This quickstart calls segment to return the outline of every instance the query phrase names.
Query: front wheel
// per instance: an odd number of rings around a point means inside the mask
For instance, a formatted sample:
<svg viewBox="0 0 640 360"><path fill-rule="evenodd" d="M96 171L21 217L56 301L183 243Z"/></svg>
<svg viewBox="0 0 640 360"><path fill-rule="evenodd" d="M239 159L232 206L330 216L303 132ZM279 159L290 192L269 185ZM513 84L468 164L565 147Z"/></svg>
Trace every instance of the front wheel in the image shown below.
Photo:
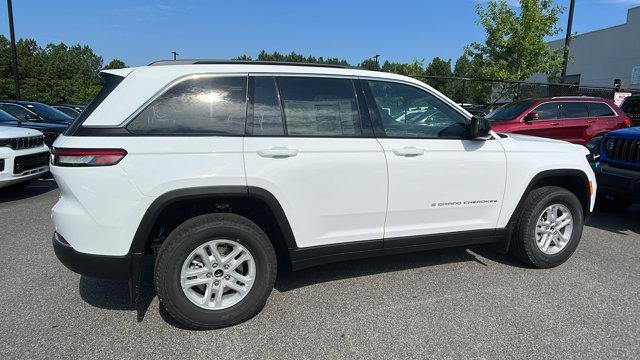
<svg viewBox="0 0 640 360"><path fill-rule="evenodd" d="M547 186L535 189L528 195L523 206L521 217L516 229L511 249L513 254L519 259L525 263L538 268L548 268L557 266L565 262L573 253L577 247L582 234L583 224L583 213L581 204L574 194L562 188L551 186Z"/></svg>
<svg viewBox="0 0 640 360"><path fill-rule="evenodd" d="M159 251L155 269L155 285L160 301L169 314L184 326L195 329L211 329L233 325L244 321L254 316L262 309L273 287L276 278L277 262L274 249L266 235L256 224L245 218L234 214L209 214L196 217L187 221L171 232Z"/></svg>

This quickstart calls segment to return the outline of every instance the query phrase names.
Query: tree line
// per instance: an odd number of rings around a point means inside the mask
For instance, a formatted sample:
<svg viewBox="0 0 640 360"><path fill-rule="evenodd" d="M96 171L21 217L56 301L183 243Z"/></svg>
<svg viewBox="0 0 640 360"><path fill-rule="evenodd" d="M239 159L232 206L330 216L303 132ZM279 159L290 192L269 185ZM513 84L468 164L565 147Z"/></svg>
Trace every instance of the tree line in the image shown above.
<svg viewBox="0 0 640 360"><path fill-rule="evenodd" d="M476 6L478 22L486 31L486 40L482 43L472 43L465 47L463 54L453 63L451 59L435 57L428 63L421 59L415 59L407 63L385 61L381 64L373 59L365 59L354 65L341 58L306 56L293 52L286 54L262 50L255 59L259 61L275 61L300 62L357 66L365 69L395 73L419 78L458 102L487 103L497 85L490 82L476 81L462 81L442 78L447 77L524 81L537 73L544 73L552 80L558 81L563 59L563 49L551 50L546 42L547 38L558 34L561 30L558 26L559 16L564 9L552 0L519 0L520 5L515 11L506 0L492 0ZM102 57L95 54L90 47L79 45L51 44L41 47L32 39L22 39L17 42L17 48L22 98L51 103L88 103L97 93L101 86L97 74L102 68L121 68L127 65L115 58L105 66ZM0 99L12 98L14 94L9 43L6 37L0 35ZM236 60L254 60L249 54L236 56Z"/></svg>

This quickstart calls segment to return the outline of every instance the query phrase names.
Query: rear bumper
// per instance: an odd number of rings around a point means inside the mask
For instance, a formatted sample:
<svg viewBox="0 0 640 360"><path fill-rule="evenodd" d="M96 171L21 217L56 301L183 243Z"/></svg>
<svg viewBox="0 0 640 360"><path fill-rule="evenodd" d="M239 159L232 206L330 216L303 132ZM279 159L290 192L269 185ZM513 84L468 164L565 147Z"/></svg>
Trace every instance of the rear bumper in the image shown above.
<svg viewBox="0 0 640 360"><path fill-rule="evenodd" d="M134 272L134 257L129 254L122 256L107 256L82 253L77 251L70 246L60 241L57 234L54 234L52 239L54 251L60 262L72 271L82 275L93 277L116 280L129 280L132 276Z"/></svg>
<svg viewBox="0 0 640 360"><path fill-rule="evenodd" d="M600 162L599 166L594 169L597 178L598 186L598 192L604 194L631 200L635 202L640 202L640 171L629 170L613 167Z"/></svg>

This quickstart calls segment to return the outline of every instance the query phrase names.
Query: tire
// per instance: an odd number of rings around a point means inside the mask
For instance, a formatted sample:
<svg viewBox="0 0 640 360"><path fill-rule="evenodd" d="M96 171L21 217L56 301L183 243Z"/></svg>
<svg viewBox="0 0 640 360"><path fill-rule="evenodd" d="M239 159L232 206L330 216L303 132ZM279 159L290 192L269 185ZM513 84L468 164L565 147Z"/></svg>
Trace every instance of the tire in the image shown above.
<svg viewBox="0 0 640 360"><path fill-rule="evenodd" d="M623 212L633 204L633 202L628 200L618 198L607 195L598 194L596 200L595 207L596 205L597 210L604 212L616 213Z"/></svg>
<svg viewBox="0 0 640 360"><path fill-rule="evenodd" d="M581 237L584 223L584 218L581 204L575 195L565 189L553 186L547 186L535 189L529 193L523 205L521 215L515 229L513 242L511 248L512 254L524 263L537 268L552 268L560 265L570 258L577 247ZM564 214L568 211L572 219L571 226L567 225L554 232L555 228L558 224L549 220L549 211L558 214ZM557 240L549 240L546 250L544 250L544 235L538 231L551 232L547 236ZM538 219L543 219L543 224L549 221L554 225L538 227ZM568 238L568 241L563 241L557 233ZM550 211L551 206L556 206L557 210ZM542 245L538 246L539 240Z"/></svg>
<svg viewBox="0 0 640 360"><path fill-rule="evenodd" d="M160 302L165 309L177 322L188 328L202 330L225 327L243 322L255 316L264 306L272 290L276 278L277 262L275 251L268 237L256 224L241 216L233 214L208 214L193 218L185 222L172 231L160 248L155 265L155 286ZM245 249L231 260L240 262L248 251L252 260L239 265L247 271L254 269L253 276L249 273L245 273L246 279L254 279L249 289L244 296L227 285L218 308L217 284L213 285L215 280L221 285L225 284L247 288L249 283L235 282L237 275L229 275L238 270L222 270L223 264L217 264L212 248L216 248L222 256L225 249ZM197 275L196 281L212 281L203 285L199 285L183 290L185 283L184 271L209 271L206 269L218 269L213 272ZM206 261L196 251L204 246L211 264L200 267ZM206 290L210 285L212 289L207 300ZM226 307L221 303L228 300L232 305ZM186 258L195 256L191 262ZM212 244L212 240L220 241ZM239 302L232 303L234 299Z"/></svg>

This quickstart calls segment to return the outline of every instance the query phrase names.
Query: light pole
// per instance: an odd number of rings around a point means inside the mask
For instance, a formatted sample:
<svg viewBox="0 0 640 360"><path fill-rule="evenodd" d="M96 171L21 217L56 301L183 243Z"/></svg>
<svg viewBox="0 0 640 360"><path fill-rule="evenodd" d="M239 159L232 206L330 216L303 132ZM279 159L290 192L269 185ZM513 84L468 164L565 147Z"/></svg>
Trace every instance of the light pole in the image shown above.
<svg viewBox="0 0 640 360"><path fill-rule="evenodd" d="M380 67L379 60L378 60L381 55L376 54L374 57L377 65L378 65L378 69Z"/></svg>
<svg viewBox="0 0 640 360"><path fill-rule="evenodd" d="M12 0L7 0L7 5L9 22L11 50L12 64L12 71L15 83L15 96L18 101L21 97L20 93L19 80L17 59L17 54L15 40L14 25L13 21Z"/></svg>
<svg viewBox="0 0 640 360"><path fill-rule="evenodd" d="M572 27L573 19L574 14L575 0L571 0L569 14L568 22L565 40L564 53L564 59L562 72L561 77L561 83L564 83L566 75L569 57L569 49L571 38Z"/></svg>
<svg viewBox="0 0 640 360"><path fill-rule="evenodd" d="M177 55L180 55L176 52L174 51L170 52L173 54L173 59L174 61L177 60Z"/></svg>

